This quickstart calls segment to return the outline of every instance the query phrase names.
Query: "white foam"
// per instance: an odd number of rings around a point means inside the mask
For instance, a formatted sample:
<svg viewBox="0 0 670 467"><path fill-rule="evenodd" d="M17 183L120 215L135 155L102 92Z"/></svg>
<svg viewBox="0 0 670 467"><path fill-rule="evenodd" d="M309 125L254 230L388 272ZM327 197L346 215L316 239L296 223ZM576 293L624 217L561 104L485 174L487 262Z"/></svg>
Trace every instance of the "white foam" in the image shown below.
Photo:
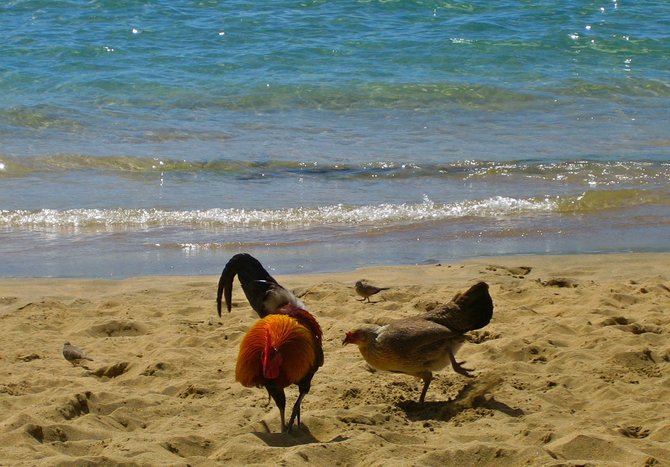
<svg viewBox="0 0 670 467"><path fill-rule="evenodd" d="M66 228L138 228L154 226L184 225L200 227L261 228L283 228L354 224L377 226L414 223L460 217L497 217L555 211L558 201L554 199L534 200L498 196L487 199L444 204L436 203L425 197L421 203L384 204L357 206L348 206L340 204L315 207L297 207L272 210L228 209L216 208L204 210L175 211L155 209L83 209L61 210L45 209L33 211L26 210L0 211L0 225L12 226Z"/></svg>

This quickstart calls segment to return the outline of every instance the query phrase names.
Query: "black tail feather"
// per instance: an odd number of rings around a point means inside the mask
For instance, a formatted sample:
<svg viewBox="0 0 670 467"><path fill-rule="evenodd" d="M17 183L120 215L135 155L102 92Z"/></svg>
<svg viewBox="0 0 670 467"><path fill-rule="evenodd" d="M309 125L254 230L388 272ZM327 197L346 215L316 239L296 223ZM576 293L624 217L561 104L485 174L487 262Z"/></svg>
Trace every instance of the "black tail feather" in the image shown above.
<svg viewBox="0 0 670 467"><path fill-rule="evenodd" d="M228 311L231 311L233 279L237 275L246 297L253 309L262 317L266 315L270 312L265 305L265 300L268 292L274 289L283 289L277 282L265 269L257 259L246 253L241 253L233 256L228 262L224 268L218 284L217 297L217 310L220 317L221 315L222 303L222 295L225 300Z"/></svg>

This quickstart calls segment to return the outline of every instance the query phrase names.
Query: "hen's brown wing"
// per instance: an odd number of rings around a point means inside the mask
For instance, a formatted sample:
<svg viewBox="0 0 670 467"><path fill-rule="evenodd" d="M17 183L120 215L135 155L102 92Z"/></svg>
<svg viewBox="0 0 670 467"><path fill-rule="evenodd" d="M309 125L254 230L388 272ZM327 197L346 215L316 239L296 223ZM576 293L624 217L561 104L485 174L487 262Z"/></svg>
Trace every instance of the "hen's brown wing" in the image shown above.
<svg viewBox="0 0 670 467"><path fill-rule="evenodd" d="M419 318L409 318L393 322L385 327L377 338L375 346L384 362L381 369L412 374L420 373L434 368L437 362L442 362L441 368L447 361L447 349L458 342L461 335L441 325Z"/></svg>

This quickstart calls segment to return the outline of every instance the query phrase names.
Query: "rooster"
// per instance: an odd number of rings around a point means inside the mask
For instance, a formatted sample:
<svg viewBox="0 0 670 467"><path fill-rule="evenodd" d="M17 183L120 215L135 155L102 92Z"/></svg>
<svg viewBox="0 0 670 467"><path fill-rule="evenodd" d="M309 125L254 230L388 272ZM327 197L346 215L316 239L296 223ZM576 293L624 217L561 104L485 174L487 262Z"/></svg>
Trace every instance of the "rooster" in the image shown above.
<svg viewBox="0 0 670 467"><path fill-rule="evenodd" d="M419 400L420 403L424 402L429 385L433 378L433 372L440 370L450 364L457 373L470 377L471 370L461 366L466 362L458 362L454 356L465 340L465 332L482 328L487 325L492 317L493 305L486 282L479 282L462 294L458 294L447 304L421 315L395 321L383 326L368 324L360 326L346 333L343 344L356 344L367 363L376 369L407 374L422 379L424 383Z"/></svg>
<svg viewBox="0 0 670 467"><path fill-rule="evenodd" d="M229 313L231 309L233 278L237 275L243 290L250 304L260 317L247 332L241 343L236 366L236 380L246 387L264 387L279 409L282 431L290 431L295 421L300 427L300 409L302 401L311 388L311 381L318 368L323 365L322 332L317 320L306 310L303 303L292 293L283 287L266 271L258 260L246 253L234 255L225 266L218 285L217 298L217 309L220 317L223 296ZM284 389L293 384L298 384L299 395L293 407L288 424L284 423L286 399Z"/></svg>

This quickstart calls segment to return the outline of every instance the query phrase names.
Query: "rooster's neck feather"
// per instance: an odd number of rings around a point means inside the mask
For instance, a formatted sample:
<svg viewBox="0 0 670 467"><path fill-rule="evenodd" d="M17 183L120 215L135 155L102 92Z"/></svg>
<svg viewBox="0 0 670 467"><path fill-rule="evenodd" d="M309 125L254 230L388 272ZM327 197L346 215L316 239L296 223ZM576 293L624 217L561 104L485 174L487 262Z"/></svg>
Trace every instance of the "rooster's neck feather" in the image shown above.
<svg viewBox="0 0 670 467"><path fill-rule="evenodd" d="M236 369L236 379L245 386L263 386L271 382L278 387L285 387L291 384L296 384L310 372L320 366L316 364L322 356L320 341L316 340L310 329L303 325L295 318L282 314L271 314L255 323L249 330L240 345ZM277 366L277 377L272 379L265 377L274 375L272 371L265 372L272 369L273 364Z"/></svg>

